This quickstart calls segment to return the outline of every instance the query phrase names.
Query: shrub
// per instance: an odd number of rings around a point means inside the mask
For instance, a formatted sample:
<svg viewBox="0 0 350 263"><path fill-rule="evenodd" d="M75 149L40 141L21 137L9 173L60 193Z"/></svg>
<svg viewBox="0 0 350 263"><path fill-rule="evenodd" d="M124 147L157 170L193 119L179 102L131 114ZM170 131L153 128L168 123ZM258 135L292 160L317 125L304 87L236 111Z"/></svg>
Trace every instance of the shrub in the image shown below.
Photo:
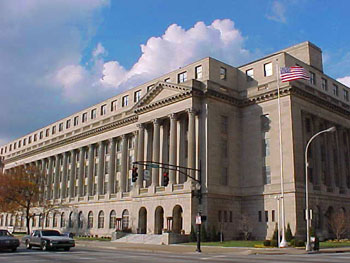
<svg viewBox="0 0 350 263"><path fill-rule="evenodd" d="M275 227L273 235L272 240L277 241L278 239L278 228L276 223L275 226Z"/></svg>
<svg viewBox="0 0 350 263"><path fill-rule="evenodd" d="M285 235L286 241L289 242L293 239L292 231L291 230L289 222L287 225L287 229Z"/></svg>
<svg viewBox="0 0 350 263"><path fill-rule="evenodd" d="M301 247L305 246L305 242L302 240L296 240L295 243L295 247Z"/></svg>
<svg viewBox="0 0 350 263"><path fill-rule="evenodd" d="M277 247L278 247L278 243L277 240L271 240L270 245L270 246Z"/></svg>
<svg viewBox="0 0 350 263"><path fill-rule="evenodd" d="M264 240L263 243L264 246L271 246L271 241L269 240Z"/></svg>
<svg viewBox="0 0 350 263"><path fill-rule="evenodd" d="M295 239L293 239L290 241L290 245L294 247L295 245Z"/></svg>
<svg viewBox="0 0 350 263"><path fill-rule="evenodd" d="M190 238L190 242L196 242L197 240L196 233L194 229L193 224L191 227Z"/></svg>
<svg viewBox="0 0 350 263"><path fill-rule="evenodd" d="M206 229L206 228L202 223L201 228L201 242L205 242L208 241L208 235Z"/></svg>

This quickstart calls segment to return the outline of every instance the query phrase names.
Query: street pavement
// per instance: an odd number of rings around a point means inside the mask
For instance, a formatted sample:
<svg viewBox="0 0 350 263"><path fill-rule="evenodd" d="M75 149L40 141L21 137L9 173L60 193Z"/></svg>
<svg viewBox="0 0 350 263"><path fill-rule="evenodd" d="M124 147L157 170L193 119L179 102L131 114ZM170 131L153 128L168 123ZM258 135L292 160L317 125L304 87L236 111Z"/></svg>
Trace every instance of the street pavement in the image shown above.
<svg viewBox="0 0 350 263"><path fill-rule="evenodd" d="M336 253L317 253L313 254L297 253L279 254L273 250L263 250L267 253L251 253L249 249L240 248L234 251L231 249L212 251L206 250L207 247L203 247L204 253L196 253L193 246L158 246L158 249L147 249L147 245L139 249L127 249L126 245L123 246L110 244L114 242L91 242L89 246L81 244L81 242L77 242L77 247L73 248L70 252L59 251L42 251L38 249L27 250L22 246L15 252L0 251L0 263L35 263L39 262L46 263L54 262L85 263L107 263L111 262L126 263L172 263L219 262L230 262L249 263L256 262L260 263L271 262L276 262L292 263L301 262L310 263L308 262L327 263L346 263L350 262L350 252ZM163 248L176 247L172 251ZM98 246L92 243L99 243L103 245Z"/></svg>

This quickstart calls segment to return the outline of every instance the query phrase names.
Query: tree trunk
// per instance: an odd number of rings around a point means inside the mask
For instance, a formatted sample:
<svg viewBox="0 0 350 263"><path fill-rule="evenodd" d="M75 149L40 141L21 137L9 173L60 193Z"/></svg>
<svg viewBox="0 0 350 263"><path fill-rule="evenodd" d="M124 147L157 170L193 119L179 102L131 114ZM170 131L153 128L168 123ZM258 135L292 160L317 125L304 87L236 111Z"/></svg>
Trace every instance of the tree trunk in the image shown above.
<svg viewBox="0 0 350 263"><path fill-rule="evenodd" d="M27 230L27 234L30 235L30 217L29 210L30 210L28 206L26 209L26 219L27 227L26 225Z"/></svg>

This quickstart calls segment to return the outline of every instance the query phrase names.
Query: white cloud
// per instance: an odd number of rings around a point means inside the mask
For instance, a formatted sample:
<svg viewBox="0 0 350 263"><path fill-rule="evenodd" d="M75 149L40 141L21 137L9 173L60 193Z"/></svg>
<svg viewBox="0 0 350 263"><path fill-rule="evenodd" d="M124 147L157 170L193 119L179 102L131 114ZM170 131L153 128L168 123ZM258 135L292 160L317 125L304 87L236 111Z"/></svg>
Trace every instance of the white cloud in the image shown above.
<svg viewBox="0 0 350 263"><path fill-rule="evenodd" d="M0 1L0 67L1 93L3 97L0 107L0 123L5 124L0 126L0 144L13 138L22 135L62 117L84 106L80 104L71 104L64 100L61 96L71 96L65 87L71 83L78 83L91 74L84 68L79 67L83 52L91 39L95 35L100 19L101 10L109 4L108 0L27 0L17 0L15 1ZM68 77L63 81L64 85L58 86L55 80L56 76L61 80L63 75ZM97 53L102 56L101 47ZM63 69L70 65L76 65L74 67ZM68 69L72 70L71 74Z"/></svg>
<svg viewBox="0 0 350 263"><path fill-rule="evenodd" d="M282 23L286 23L286 8L284 4L280 1L275 0L272 4L271 11L270 9L270 14L266 16L269 20L271 20Z"/></svg>
<svg viewBox="0 0 350 263"><path fill-rule="evenodd" d="M347 86L348 87L350 87L350 76L344 76L346 77L339 78L336 80Z"/></svg>
<svg viewBox="0 0 350 263"><path fill-rule="evenodd" d="M94 58L101 56L106 55L106 51L102 44L100 43L98 43L98 44L93 52L93 54L92 54Z"/></svg>
<svg viewBox="0 0 350 263"><path fill-rule="evenodd" d="M116 88L122 90L154 78L204 57L211 56L230 64L237 65L242 63L248 61L251 56L248 50L244 49L244 38L239 30L235 28L234 22L228 19L216 20L210 25L206 25L202 22L198 22L191 28L187 30L176 24L170 25L162 36L149 38L146 44L141 45L142 54L136 63L128 70L124 69L118 61L109 61L104 64L102 73L101 84Z"/></svg>

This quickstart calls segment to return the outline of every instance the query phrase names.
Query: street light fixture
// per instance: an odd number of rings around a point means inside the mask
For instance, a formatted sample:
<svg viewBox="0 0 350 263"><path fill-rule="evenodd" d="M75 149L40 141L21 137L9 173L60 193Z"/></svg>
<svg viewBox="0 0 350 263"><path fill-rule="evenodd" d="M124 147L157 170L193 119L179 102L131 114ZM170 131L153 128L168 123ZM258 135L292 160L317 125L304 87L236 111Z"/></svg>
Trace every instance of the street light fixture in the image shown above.
<svg viewBox="0 0 350 263"><path fill-rule="evenodd" d="M309 146L311 143L318 135L329 132L335 132L336 128L334 126L324 130L323 130L317 133L311 137L307 143L305 151L305 191L306 209L305 209L307 234L306 243L306 251L311 251L310 236L310 229L311 225L310 214L309 205L308 186L308 150Z"/></svg>

